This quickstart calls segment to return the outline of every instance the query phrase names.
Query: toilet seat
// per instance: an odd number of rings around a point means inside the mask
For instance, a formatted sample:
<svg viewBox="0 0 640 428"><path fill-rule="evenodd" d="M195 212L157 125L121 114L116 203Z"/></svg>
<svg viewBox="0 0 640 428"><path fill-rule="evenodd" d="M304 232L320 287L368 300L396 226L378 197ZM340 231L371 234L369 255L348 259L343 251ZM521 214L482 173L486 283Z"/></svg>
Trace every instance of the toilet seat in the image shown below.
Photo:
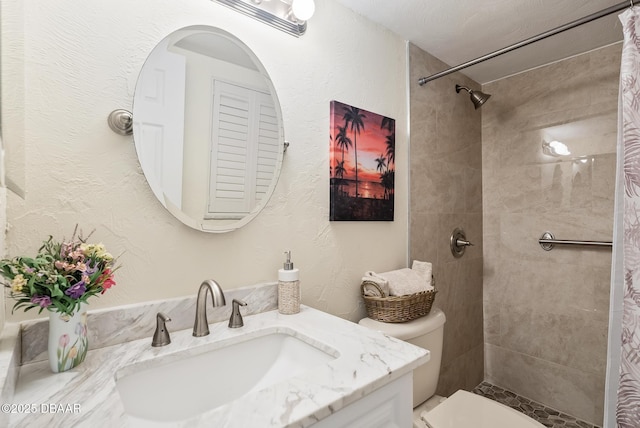
<svg viewBox="0 0 640 428"><path fill-rule="evenodd" d="M542 424L517 411L490 399L460 389L429 412L423 412L421 417L428 427L433 428L545 428Z"/></svg>

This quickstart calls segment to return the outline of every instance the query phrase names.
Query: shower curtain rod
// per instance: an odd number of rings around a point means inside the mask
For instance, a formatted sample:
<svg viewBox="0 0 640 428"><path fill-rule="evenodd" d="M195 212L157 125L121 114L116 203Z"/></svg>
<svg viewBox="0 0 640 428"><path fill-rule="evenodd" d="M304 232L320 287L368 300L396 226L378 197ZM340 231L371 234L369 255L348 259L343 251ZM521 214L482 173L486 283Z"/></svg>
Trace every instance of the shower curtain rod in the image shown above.
<svg viewBox="0 0 640 428"><path fill-rule="evenodd" d="M568 30L590 22L600 18L634 6L638 0L629 0L607 8L595 13L547 31L522 41L477 58L426 77L423 77L418 80L419 85L421 86L431 81L485 61L512 51Z"/></svg>

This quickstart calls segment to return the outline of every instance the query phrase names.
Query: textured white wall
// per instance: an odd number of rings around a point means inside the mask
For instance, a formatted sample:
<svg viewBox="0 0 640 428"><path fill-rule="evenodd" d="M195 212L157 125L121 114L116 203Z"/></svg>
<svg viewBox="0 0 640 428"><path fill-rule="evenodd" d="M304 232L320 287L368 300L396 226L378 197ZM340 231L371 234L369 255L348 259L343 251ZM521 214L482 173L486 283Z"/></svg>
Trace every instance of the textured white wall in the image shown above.
<svg viewBox="0 0 640 428"><path fill-rule="evenodd" d="M354 321L364 314L359 295L359 280L365 270L385 270L407 266L407 210L406 51L404 42L397 36L351 12L333 0L317 1L317 9L306 35L297 39L207 0L120 0L106 1L69 0L50 2L27 0L23 2L4 2L2 19L13 19L4 28L24 30L24 44L3 52L2 60L24 67L24 93L2 101L11 103L12 114L24 116L22 172L24 176L26 198L8 195L8 255L33 254L47 235L69 236L77 222L87 231L97 228L93 239L103 241L114 254L122 253L117 286L91 304L95 308L194 294L203 278L216 278L225 289L277 279L276 270L282 266L283 250L291 249L296 267L300 268L304 303ZM290 142L278 187L264 212L242 229L228 234L207 234L189 229L173 218L154 198L140 170L131 137L116 136L106 125L107 114L117 107L130 109L136 78L147 54L164 36L180 27L199 24L216 26L235 34L254 50L272 77L282 106L286 139ZM328 222L329 168L328 154L329 102L334 99L396 119L396 220L392 222ZM21 74L6 73L3 86L20 85ZM7 130L5 136L20 135L21 128ZM20 150L20 137L7 142ZM17 320L26 316L17 313L8 319ZM10 40L22 41L21 34ZM3 13L6 7L15 13Z"/></svg>
<svg viewBox="0 0 640 428"><path fill-rule="evenodd" d="M2 231L4 231L7 223L6 218L6 213L7 191L6 187L0 187L0 227ZM0 333L3 330L6 316L5 315L5 293L0 291ZM4 255L5 243L6 237L4 233L0 233L0 254ZM4 173L4 165L0 163L0 175ZM0 147L2 147L1 140L0 141Z"/></svg>

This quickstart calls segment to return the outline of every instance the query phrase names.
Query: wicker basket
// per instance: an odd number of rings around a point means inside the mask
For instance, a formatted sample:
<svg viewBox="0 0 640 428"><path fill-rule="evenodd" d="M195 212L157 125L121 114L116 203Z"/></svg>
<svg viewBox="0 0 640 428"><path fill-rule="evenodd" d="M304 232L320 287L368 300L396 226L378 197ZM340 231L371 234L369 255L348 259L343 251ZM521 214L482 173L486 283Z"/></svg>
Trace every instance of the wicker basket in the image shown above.
<svg viewBox="0 0 640 428"><path fill-rule="evenodd" d="M420 292L409 295L403 296L376 297L364 295L364 282L361 286L362 296L364 300L368 317L380 321L390 323L400 323L413 320L429 314L437 291L435 288L435 281L432 276L433 290ZM374 283L367 283L368 285L373 286L379 289Z"/></svg>

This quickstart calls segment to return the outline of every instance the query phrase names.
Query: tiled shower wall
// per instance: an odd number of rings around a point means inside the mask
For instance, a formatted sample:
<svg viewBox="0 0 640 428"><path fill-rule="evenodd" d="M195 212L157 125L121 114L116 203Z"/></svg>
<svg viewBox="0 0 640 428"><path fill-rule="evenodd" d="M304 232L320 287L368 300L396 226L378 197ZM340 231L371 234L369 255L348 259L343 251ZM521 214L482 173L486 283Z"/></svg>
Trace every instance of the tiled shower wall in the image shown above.
<svg viewBox="0 0 640 428"><path fill-rule="evenodd" d="M561 411L598 425L602 425L607 345L608 305L612 250L567 246L544 251L537 241L544 231L551 231L557 239L612 240L618 82L621 46L617 44L482 86L484 91L493 95L482 109L482 143L484 231L484 297L486 380ZM553 140L565 142L572 155L556 157L543 154L542 144Z"/></svg>
<svg viewBox="0 0 640 428"><path fill-rule="evenodd" d="M446 65L417 47L410 44L410 258L432 262L438 293L434 303L446 313L443 356L440 380L437 391L439 395L449 395L461 388L471 390L483 380L484 363L483 350L483 329L482 278L483 274L482 233L482 160L480 111L475 111L467 93L455 94L455 83L477 88L478 84L457 73L420 87L417 82L418 78L445 69ZM450 250L450 234L457 227L463 228L467 237L475 246L467 248L463 258L454 258Z"/></svg>

